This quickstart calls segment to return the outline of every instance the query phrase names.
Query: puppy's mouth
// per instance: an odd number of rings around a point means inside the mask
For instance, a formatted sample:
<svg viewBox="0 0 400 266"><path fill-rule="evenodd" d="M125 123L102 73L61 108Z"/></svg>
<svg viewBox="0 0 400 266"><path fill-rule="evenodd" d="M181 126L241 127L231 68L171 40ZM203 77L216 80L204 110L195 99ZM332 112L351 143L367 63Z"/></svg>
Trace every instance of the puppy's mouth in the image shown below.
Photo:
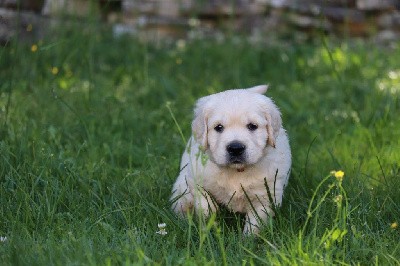
<svg viewBox="0 0 400 266"><path fill-rule="evenodd" d="M232 160L231 161L230 159L229 164L234 165L238 165L243 164L246 162L244 160L234 159Z"/></svg>
<svg viewBox="0 0 400 266"><path fill-rule="evenodd" d="M230 157L228 160L228 166L235 169L239 172L243 172L245 170L246 164L246 160L244 158L240 157Z"/></svg>
<svg viewBox="0 0 400 266"><path fill-rule="evenodd" d="M227 158L228 156L227 160L228 164L233 165L241 164L245 164L246 162L246 160L244 156L229 156L228 154Z"/></svg>

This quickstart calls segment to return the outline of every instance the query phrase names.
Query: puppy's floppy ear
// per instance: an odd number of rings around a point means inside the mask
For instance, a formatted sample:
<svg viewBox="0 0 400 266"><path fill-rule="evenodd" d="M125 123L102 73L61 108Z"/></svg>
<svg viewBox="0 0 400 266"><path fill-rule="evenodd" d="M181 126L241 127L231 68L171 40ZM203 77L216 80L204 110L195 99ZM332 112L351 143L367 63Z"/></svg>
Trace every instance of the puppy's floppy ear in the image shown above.
<svg viewBox="0 0 400 266"><path fill-rule="evenodd" d="M278 137L280 129L281 129L282 123L281 115L279 110L272 100L268 98L266 98L265 106L264 107L265 115L267 122L267 131L268 135L267 144L275 148L276 138Z"/></svg>
<svg viewBox="0 0 400 266"><path fill-rule="evenodd" d="M205 106L208 100L209 96L205 96L207 97L200 98L196 103L196 105L194 111L194 118L192 124L192 129L194 137L199 144L200 144L202 149L206 150L208 146L208 138L207 115Z"/></svg>
<svg viewBox="0 0 400 266"><path fill-rule="evenodd" d="M259 93L259 94L263 94L267 91L269 86L267 85L260 85L256 86L246 89L250 92Z"/></svg>

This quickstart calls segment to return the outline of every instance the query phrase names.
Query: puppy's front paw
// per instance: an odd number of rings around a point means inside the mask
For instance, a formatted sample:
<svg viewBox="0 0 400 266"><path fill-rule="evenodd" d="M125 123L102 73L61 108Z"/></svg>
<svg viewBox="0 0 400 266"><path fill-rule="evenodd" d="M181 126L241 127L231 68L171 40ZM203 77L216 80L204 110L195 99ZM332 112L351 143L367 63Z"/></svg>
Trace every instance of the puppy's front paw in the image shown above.
<svg viewBox="0 0 400 266"><path fill-rule="evenodd" d="M260 226L261 226L263 222L266 218L267 217L266 212L260 209L257 213L255 213L252 211L251 211L246 214L244 230L243 229L243 234L246 235L250 235L255 234L255 235L259 234L260 230Z"/></svg>
<svg viewBox="0 0 400 266"><path fill-rule="evenodd" d="M175 192L171 198L172 204L172 210L177 214L181 216L185 216L187 213L193 209L193 198L190 193L186 193L186 194L179 196L175 195L177 194Z"/></svg>
<svg viewBox="0 0 400 266"><path fill-rule="evenodd" d="M259 226L257 225L251 224L248 222L246 222L244 227L243 234L243 235L248 236L255 234L256 236L260 231Z"/></svg>
<svg viewBox="0 0 400 266"><path fill-rule="evenodd" d="M209 217L212 212L216 212L217 208L216 204L214 203L208 195L202 196L204 195L200 195L196 201L195 208L196 213L199 215L204 215L205 217Z"/></svg>
<svg viewBox="0 0 400 266"><path fill-rule="evenodd" d="M172 205L172 210L177 214L181 216L185 216L186 213L191 209L190 206L189 206L181 201L178 200L177 202Z"/></svg>

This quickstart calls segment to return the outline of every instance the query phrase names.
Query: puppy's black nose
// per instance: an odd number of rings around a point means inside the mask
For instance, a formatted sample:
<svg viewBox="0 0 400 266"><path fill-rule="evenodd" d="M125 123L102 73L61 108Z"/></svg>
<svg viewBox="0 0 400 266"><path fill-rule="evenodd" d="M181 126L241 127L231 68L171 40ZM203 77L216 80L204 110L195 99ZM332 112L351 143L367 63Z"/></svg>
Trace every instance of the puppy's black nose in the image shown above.
<svg viewBox="0 0 400 266"><path fill-rule="evenodd" d="M234 141L227 145L226 149L229 154L229 155L234 156L239 156L243 154L245 150L246 146L240 142Z"/></svg>

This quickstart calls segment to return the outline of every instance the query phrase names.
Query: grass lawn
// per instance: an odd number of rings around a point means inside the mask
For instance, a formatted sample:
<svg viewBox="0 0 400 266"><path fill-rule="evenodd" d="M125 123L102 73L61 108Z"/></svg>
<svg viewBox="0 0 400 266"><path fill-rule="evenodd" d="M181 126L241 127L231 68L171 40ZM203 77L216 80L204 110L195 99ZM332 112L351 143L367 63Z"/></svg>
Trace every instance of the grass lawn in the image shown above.
<svg viewBox="0 0 400 266"><path fill-rule="evenodd" d="M0 236L8 238L0 243L0 260L2 265L119 265L123 264L248 265L260 264L283 265L359 264L400 265L400 169L400 48L388 49L356 42L340 43L330 40L306 44L273 46L253 45L235 40L222 42L204 41L159 45L145 44L128 37L113 39L109 33L90 28L85 30L62 30L41 41L30 43L15 40L0 50ZM187 139L190 135L193 103L199 97L230 88L246 87L267 83L271 86L267 93L280 107L292 147L293 159L292 172L282 207L264 227L259 238L241 236L242 217L225 210L206 221L193 216L189 221L177 219L170 210L169 198L172 185L177 175L180 157L185 145L181 133ZM157 235L158 223L166 223L167 235ZM344 170L343 180L330 175L331 170Z"/></svg>

